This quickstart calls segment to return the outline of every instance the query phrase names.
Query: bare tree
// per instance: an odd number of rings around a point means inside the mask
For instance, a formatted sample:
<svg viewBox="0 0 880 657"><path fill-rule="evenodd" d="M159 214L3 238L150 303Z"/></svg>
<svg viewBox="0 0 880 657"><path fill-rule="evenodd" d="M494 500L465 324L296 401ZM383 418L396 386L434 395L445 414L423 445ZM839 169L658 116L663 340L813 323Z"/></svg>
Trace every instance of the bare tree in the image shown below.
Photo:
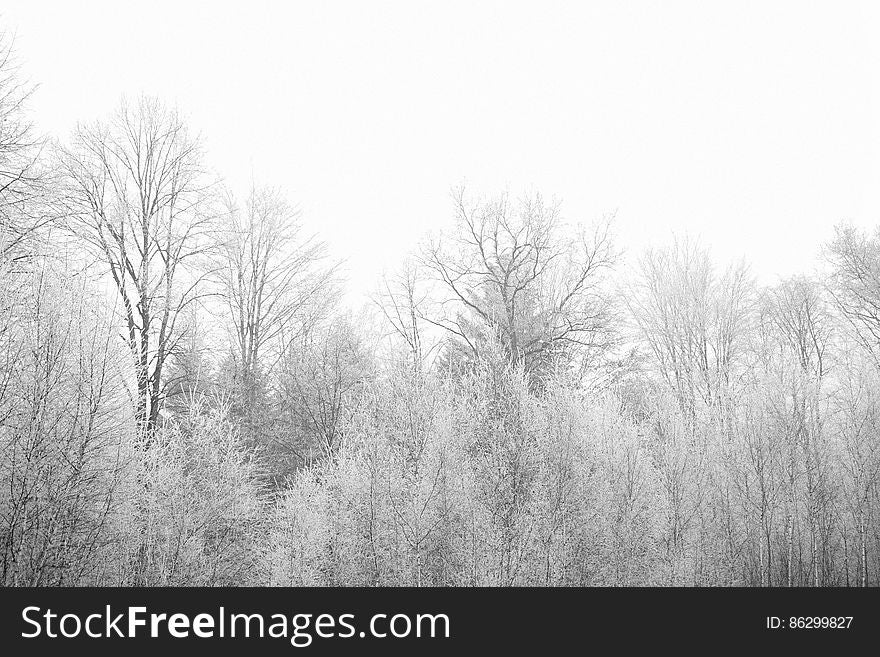
<svg viewBox="0 0 880 657"><path fill-rule="evenodd" d="M232 320L232 334L238 365L247 376L254 376L265 348L284 334L289 339L323 311L334 296L334 275L337 267L327 264L327 245L315 237L303 234L299 211L290 205L277 190L253 187L242 210L230 195L227 199L227 224L217 272L221 283L223 302Z"/></svg>
<svg viewBox="0 0 880 657"><path fill-rule="evenodd" d="M842 488L841 511L841 530L843 546L843 563L834 564L845 571L845 585L877 586L880 573L880 446L877 439L880 429L880 377L876 368L859 354L845 353L840 368L845 372L836 395L835 432L838 436L840 445L836 458L838 465L837 484Z"/></svg>
<svg viewBox="0 0 880 657"><path fill-rule="evenodd" d="M205 181L199 142L191 137L178 114L153 99L142 98L132 106L125 101L109 122L78 127L71 147L63 151L61 160L69 185L70 213L74 230L95 252L109 272L122 303L128 345L136 366L136 418L142 435L150 437L156 429L165 386L163 368L182 336L176 323L182 311L200 295L200 283L205 274L197 267L210 242L206 238L214 218L210 201L211 185Z"/></svg>
<svg viewBox="0 0 880 657"><path fill-rule="evenodd" d="M832 274L828 288L838 309L850 328L855 339L876 362L880 363L880 231L870 236L850 225L840 224L835 229L835 238L826 249L826 260L832 265Z"/></svg>
<svg viewBox="0 0 880 657"><path fill-rule="evenodd" d="M574 359L574 352L589 356L605 350L612 344L610 298L602 290L603 274L613 266L615 256L611 243L610 226L607 220L591 232L581 229L574 240L564 233L558 205L547 205L538 194L514 203L505 194L492 201L472 203L461 188L454 192L456 231L425 244L420 258L443 291L441 317L429 320L446 330L472 358L486 350L483 337L488 329L501 342L506 363L524 366L533 380L542 378L561 359Z"/></svg>
<svg viewBox="0 0 880 657"><path fill-rule="evenodd" d="M806 374L821 378L826 374L828 366L828 355L832 333L832 319L822 295L821 287L815 282L803 276L797 276L783 281L777 286L768 290L765 297L764 310L765 318L775 330L783 345L793 352L802 371Z"/></svg>
<svg viewBox="0 0 880 657"><path fill-rule="evenodd" d="M304 234L299 212L287 202L277 190L253 187L242 209L229 194L226 200L225 226L216 269L224 311L227 315L232 349L232 376L237 412L243 415L245 427L252 439L257 435L257 418L265 411L259 391L288 344L307 332L326 312L336 298L335 266L327 262L327 245L312 235Z"/></svg>
<svg viewBox="0 0 880 657"><path fill-rule="evenodd" d="M119 387L126 357L119 344L114 345L112 324L96 306L88 281L42 257L33 270L19 276L27 284L0 292L10 324L0 334L0 495L0 582L6 585L52 585L93 583L100 580L118 564L117 519L125 500L125 483L132 474L128 457L134 424Z"/></svg>
<svg viewBox="0 0 880 657"><path fill-rule="evenodd" d="M800 543L800 535L796 536L800 506L804 507L809 535L809 584L818 586L825 573L820 572L823 530L828 514L829 495L827 445L823 430L824 414L822 388L828 367L828 353L831 340L831 317L826 307L818 284L804 277L793 277L768 290L765 295L761 329L775 348L771 365L776 385L769 389L766 399L779 434L776 446L777 457L784 462L785 490L787 496L786 521L786 583L791 586L799 575L801 557L795 554L795 545Z"/></svg>
<svg viewBox="0 0 880 657"><path fill-rule="evenodd" d="M415 261L407 261L398 273L391 275L383 275L378 292L373 298L373 302L379 309L386 322L390 326L392 334L402 341L409 356L410 364L415 372L421 372L426 361L436 349L437 343L430 344L429 328L432 328L424 318L427 306L430 305L430 294L421 278L422 271Z"/></svg>
<svg viewBox="0 0 880 657"><path fill-rule="evenodd" d="M21 80L18 66L15 60L12 38L0 31L0 256L11 253L25 241L33 232L51 219L51 214L46 211L41 186L42 174L38 166L42 140L35 136L33 126L26 116L25 105L33 90L32 86Z"/></svg>
<svg viewBox="0 0 880 657"><path fill-rule="evenodd" d="M300 441L291 441L291 436L283 435L278 447L297 456L301 462L309 462L317 455L331 455L337 448L341 438L345 415L352 407L352 399L372 376L373 361L372 346L359 326L364 323L353 316L339 315L305 332L297 340L288 342L282 359L279 383L279 401L285 428L299 435Z"/></svg>
<svg viewBox="0 0 880 657"><path fill-rule="evenodd" d="M661 375L675 390L683 406L692 412L697 400L711 405L718 402L742 364L754 301L754 290L745 265L732 266L721 278L716 277L706 249L688 240L682 240L665 249L650 250L641 258L639 279L627 295L627 303L641 335L649 347Z"/></svg>

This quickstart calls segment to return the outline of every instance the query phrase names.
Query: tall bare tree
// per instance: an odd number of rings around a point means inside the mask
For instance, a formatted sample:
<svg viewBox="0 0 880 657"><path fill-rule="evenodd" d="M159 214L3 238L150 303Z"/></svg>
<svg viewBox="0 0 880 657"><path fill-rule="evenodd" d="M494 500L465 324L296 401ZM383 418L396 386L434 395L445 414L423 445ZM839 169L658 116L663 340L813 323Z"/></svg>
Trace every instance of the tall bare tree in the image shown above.
<svg viewBox="0 0 880 657"><path fill-rule="evenodd" d="M822 388L829 366L832 321L818 284L802 275L785 280L765 293L761 330L775 347L771 366L776 385L767 390L766 398L772 418L778 430L777 457L784 462L785 488L787 499L785 522L786 541L786 583L791 586L795 581L796 571L801 565L795 555L795 545L801 542L796 534L801 514L806 516L805 523L809 532L809 579L811 585L819 585L824 575L820 557L829 513L828 443L823 428L825 415Z"/></svg>
<svg viewBox="0 0 880 657"><path fill-rule="evenodd" d="M841 224L835 228L835 237L826 249L826 258L832 267L832 275L828 286L835 304L850 328L854 337L874 360L880 365L880 231L876 231L871 236L851 225Z"/></svg>
<svg viewBox="0 0 880 657"><path fill-rule="evenodd" d="M279 450L295 456L303 462L308 462L318 455L330 455L338 448L346 415L354 405L358 393L372 378L373 362L371 342L362 317L337 315L303 333L298 339L288 342L281 364L278 393L280 408L288 433L277 446Z"/></svg>
<svg viewBox="0 0 880 657"><path fill-rule="evenodd" d="M34 88L21 79L19 68L16 62L12 39L6 34L0 31L0 256L11 254L38 228L49 220L51 215L45 211L45 205L40 184L42 177L38 164L41 143L25 113L25 105Z"/></svg>
<svg viewBox="0 0 880 657"><path fill-rule="evenodd" d="M415 372L421 372L426 361L437 348L436 341L431 341L428 328L431 328L425 320L426 307L430 304L430 295L421 277L422 271L416 262L408 260L399 271L392 275L383 275L377 294L373 298L373 302L379 309L393 336L403 343L408 356L409 364Z"/></svg>
<svg viewBox="0 0 880 657"><path fill-rule="evenodd" d="M226 199L225 225L216 269L224 311L227 315L232 349L233 376L238 408L252 434L256 431L253 420L260 412L258 394L263 378L268 375L286 348L286 343L294 341L323 316L336 297L335 265L329 263L326 244L303 230L299 211L288 203L278 190L253 187L242 209L230 194Z"/></svg>
<svg viewBox="0 0 880 657"><path fill-rule="evenodd" d="M602 290L603 275L615 261L608 221L591 231L581 230L574 238L564 233L558 205L546 204L539 194L514 203L506 194L488 202L472 202L461 188L453 193L456 217L456 232L428 242L422 250L421 259L443 291L441 316L430 320L455 337L456 343L473 357L484 352L486 331L501 344L505 362L524 367L534 381L542 378L558 360L573 358L575 353L594 355L611 345L611 300Z"/></svg>
<svg viewBox="0 0 880 657"><path fill-rule="evenodd" d="M744 264L731 267L720 277L716 276L707 251L696 243L685 239L677 241L668 248L647 251L641 259L639 280L626 296L628 306L642 337L648 346L661 376L676 392L682 405L692 412L696 401L711 405L720 401L742 364L754 305L754 288Z"/></svg>
<svg viewBox="0 0 880 657"><path fill-rule="evenodd" d="M203 273L200 261L210 243L208 236L214 217L211 200L212 189L201 163L201 151L198 140L191 137L179 115L152 98L142 98L132 105L125 101L109 121L79 126L70 147L63 151L61 160L69 183L70 213L74 230L92 248L109 273L121 300L128 344L134 360L136 384L136 418L142 435L150 437L157 427L164 391L163 368L182 336L176 323L183 310L199 296Z"/></svg>

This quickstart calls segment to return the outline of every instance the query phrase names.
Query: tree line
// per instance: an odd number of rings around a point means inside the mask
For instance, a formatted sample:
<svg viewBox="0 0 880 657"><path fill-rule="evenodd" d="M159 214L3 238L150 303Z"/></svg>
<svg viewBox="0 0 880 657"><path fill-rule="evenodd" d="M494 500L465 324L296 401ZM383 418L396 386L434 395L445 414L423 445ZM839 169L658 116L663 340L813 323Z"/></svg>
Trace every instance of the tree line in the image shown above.
<svg viewBox="0 0 880 657"><path fill-rule="evenodd" d="M589 226L566 222L559 205L536 194L479 197L459 188L450 195L451 222L378 282L371 302L356 310L343 300L344 278L325 241L305 230L300 213L280 190L256 184L238 196L205 166L203 147L177 111L150 97L123 103L105 119L83 124L61 141L40 137L26 110L31 88L21 80L9 38L0 41L0 581L6 585L632 585L871 586L880 583L880 237L840 223L819 250L823 275L800 275L759 286L743 262L720 270L697 240L677 239L625 265L611 215Z"/></svg>

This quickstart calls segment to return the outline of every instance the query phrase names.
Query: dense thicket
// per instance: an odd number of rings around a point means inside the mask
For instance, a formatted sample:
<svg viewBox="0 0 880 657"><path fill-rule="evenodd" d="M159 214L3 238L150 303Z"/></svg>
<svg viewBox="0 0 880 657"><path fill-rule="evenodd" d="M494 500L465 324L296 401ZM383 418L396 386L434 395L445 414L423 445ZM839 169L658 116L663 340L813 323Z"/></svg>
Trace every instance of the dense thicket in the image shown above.
<svg viewBox="0 0 880 657"><path fill-rule="evenodd" d="M560 207L537 196L477 198L455 189L449 231L432 237L378 285L373 303L355 312L341 300L342 282L322 240L304 231L298 212L279 191L254 185L239 200L206 172L199 146L178 114L152 98L122 105L109 119L82 126L64 143L49 145L36 136L25 111L29 88L20 82L7 41L0 48L0 575L4 585L737 585L877 585L880 580L880 238L840 224L821 253L822 277L797 276L761 288L741 264L719 272L698 242L682 239L644 253L632 267L622 265L609 218L590 228L565 224Z"/></svg>

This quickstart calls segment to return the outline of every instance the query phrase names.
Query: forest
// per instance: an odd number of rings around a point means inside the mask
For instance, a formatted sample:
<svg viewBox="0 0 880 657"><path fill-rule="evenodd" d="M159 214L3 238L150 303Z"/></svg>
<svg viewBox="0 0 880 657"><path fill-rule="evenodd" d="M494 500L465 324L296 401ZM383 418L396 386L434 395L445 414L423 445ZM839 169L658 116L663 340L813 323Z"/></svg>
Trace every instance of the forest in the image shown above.
<svg viewBox="0 0 880 657"><path fill-rule="evenodd" d="M7 586L636 586L877 586L880 573L880 231L869 233L829 216L827 242L816 246L816 272L759 285L746 262L720 268L697 238L679 236L625 261L612 214L580 223L566 217L563 204L531 192L452 188L448 224L387 271L363 305L349 302L342 269L321 237L307 232L295 201L271 186L233 190L206 166L203 146L177 109L150 96L125 100L102 117L87 117L71 135L45 136L32 121L28 103L33 87L22 77L11 38L4 36L0 51L0 582Z"/></svg>

